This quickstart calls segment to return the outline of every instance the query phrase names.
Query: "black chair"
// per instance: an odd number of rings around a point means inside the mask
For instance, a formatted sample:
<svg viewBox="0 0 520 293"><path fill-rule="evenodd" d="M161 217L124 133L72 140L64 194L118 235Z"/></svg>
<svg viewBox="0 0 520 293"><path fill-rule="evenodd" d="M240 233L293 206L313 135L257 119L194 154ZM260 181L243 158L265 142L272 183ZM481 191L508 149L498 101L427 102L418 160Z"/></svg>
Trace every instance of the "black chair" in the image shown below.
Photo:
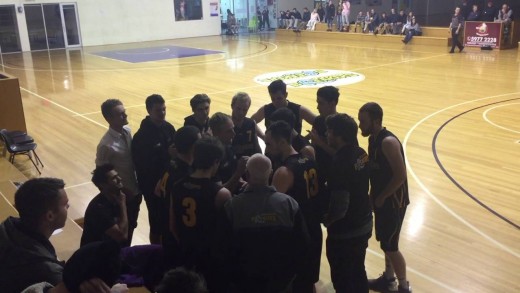
<svg viewBox="0 0 520 293"><path fill-rule="evenodd" d="M0 131L0 135L4 143L6 149L10 154L9 161L14 164L14 159L16 155L27 155L37 170L40 175L42 173L38 167L40 164L43 169L44 166L42 162L39 158L35 151L37 145L34 141L30 136L23 132L17 131L8 131L4 129ZM34 161L32 157L31 151L34 155Z"/></svg>

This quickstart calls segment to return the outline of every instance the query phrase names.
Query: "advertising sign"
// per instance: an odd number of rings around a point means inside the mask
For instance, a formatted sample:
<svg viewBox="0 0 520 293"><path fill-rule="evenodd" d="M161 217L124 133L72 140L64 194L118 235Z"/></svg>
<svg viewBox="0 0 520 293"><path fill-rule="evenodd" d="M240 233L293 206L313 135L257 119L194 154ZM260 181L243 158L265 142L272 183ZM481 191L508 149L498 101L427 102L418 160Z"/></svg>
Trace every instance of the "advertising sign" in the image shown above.
<svg viewBox="0 0 520 293"><path fill-rule="evenodd" d="M493 22L477 22L469 21L465 23L464 36L464 46L473 47L485 47L500 48L500 42L502 31L502 24Z"/></svg>

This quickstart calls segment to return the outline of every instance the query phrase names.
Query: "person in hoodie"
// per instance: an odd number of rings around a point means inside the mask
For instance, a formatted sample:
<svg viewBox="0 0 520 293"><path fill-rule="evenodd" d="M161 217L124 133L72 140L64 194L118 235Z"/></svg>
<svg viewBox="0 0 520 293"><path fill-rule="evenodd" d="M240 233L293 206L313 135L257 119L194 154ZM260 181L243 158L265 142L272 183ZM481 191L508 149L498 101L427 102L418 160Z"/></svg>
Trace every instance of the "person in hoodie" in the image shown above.
<svg viewBox="0 0 520 293"><path fill-rule="evenodd" d="M33 284L45 281L55 286L62 281L64 263L57 259L56 252L49 239L54 231L64 227L69 206L63 180L54 178L37 178L26 181L15 193L15 205L20 218L8 217L0 226L0 287L2 292L20 292L27 287Z"/></svg>
<svg viewBox="0 0 520 293"><path fill-rule="evenodd" d="M132 141L132 155L135 166L139 187L143 194L148 210L150 229L150 244L161 244L161 234L167 229L167 214L168 212L164 197L154 195L155 186L169 166L170 156L174 151L174 138L176 130L173 125L165 120L166 114L165 100L159 94L153 94L146 98L146 108L149 115L142 120L141 124Z"/></svg>

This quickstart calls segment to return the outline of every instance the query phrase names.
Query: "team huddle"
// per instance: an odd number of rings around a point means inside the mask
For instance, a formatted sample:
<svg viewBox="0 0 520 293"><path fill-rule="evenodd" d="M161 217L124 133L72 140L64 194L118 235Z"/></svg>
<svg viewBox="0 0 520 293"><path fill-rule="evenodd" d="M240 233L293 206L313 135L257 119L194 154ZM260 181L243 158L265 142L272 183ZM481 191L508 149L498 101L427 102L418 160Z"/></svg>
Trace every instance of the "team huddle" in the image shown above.
<svg viewBox="0 0 520 293"><path fill-rule="evenodd" d="M409 200L403 149L398 139L382 126L383 110L378 104L371 102L361 106L358 114L359 126L352 116L335 111L340 94L337 88L328 85L317 90L318 117L305 107L289 101L286 85L282 80L275 80L267 88L272 101L247 118L252 99L245 93L237 93L231 100L232 115L219 112L210 115L210 98L204 94L195 95L190 102L193 114L185 118L184 126L177 130L165 120L166 112L165 100L159 95L151 95L146 100L147 115L132 139L124 106L119 100L109 99L101 105L102 114L110 126L98 145L92 180L101 192L89 203L85 213L81 247L102 241L114 241L120 244L122 267L143 277L145 287L155 290L166 270L181 267L198 273L204 278L208 292L277 292L312 293L319 278L322 250L322 224L327 228L326 253L330 268L332 283L336 292L366 292L370 289L382 292L412 292L407 278L405 261L398 248L399 234ZM376 238L385 254L385 271L379 278L368 280L365 268L366 249L374 226ZM135 230L142 197L147 204L150 227L150 245L131 246L132 235ZM358 128L369 141L368 154L358 144ZM312 130L302 136L302 120L312 125ZM265 134L256 124L264 120L266 128ZM259 138L265 142L265 155L260 147Z"/></svg>

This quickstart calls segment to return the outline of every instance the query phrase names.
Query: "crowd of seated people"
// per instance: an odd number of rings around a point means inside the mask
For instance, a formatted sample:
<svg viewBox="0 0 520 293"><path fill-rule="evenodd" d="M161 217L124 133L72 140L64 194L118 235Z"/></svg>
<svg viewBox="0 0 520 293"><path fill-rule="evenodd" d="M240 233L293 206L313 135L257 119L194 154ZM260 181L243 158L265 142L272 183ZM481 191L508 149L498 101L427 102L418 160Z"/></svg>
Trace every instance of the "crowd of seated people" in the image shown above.
<svg viewBox="0 0 520 293"><path fill-rule="evenodd" d="M359 11L357 15L350 20L349 17L351 9L350 1L346 0L340 1L336 6L331 0L323 7L320 2L312 12L305 6L303 15L295 8L291 11L280 11L279 24L279 28L293 29L296 33L302 30L314 31L317 23L322 22L327 23L327 31L332 31L333 23L336 22L336 27L337 31L346 32L350 32L350 24L354 25L353 32L393 35L404 35L403 43L408 44L414 36L423 35L420 27L413 12L411 10L407 13L402 9L398 14L395 8L391 8L389 13L384 12L378 13L373 8L365 12ZM504 36L506 41L510 37L511 25L513 18L513 11L507 4L503 4L500 9L494 5L493 1L487 1L487 6L481 9L477 4L464 0L460 6L461 14L463 20L472 21L478 21L499 22L504 23Z"/></svg>
<svg viewBox="0 0 520 293"><path fill-rule="evenodd" d="M249 119L247 115L252 99L247 93L239 92L231 98L229 114L219 112L210 114L211 98L204 94L197 94L189 101L193 114L186 117L183 126L177 129L166 120L166 101L158 93L147 97L145 103L148 114L142 121L138 130L132 138L124 103L116 99L107 99L100 108L109 128L101 139L97 149L92 181L99 190L86 208L80 252L96 247L98 257L85 257L110 270L110 279L97 274L75 275L74 287L83 287L82 292L110 292L110 287L117 283L133 286L144 286L153 292L292 292L311 293L319 279L322 250L322 224L328 229L327 246L332 282L338 292L368 292L368 288L381 291L390 286L400 286L400 292L411 292L395 237L382 247L388 257L387 267L396 266L395 273L386 273L384 279L367 280L364 262L368 240L372 234L373 218L368 195L369 183L368 156L358 145L358 125L351 116L335 112L340 90L331 86L322 87L316 92L318 116L308 108L288 100L287 85L281 80L275 80L266 88L272 102L260 107ZM15 204L21 218L10 217L0 224L0 283L4 292L19 292L28 287L26 292L68 292L67 264L57 259L55 249L49 241L52 232L64 226L69 206L63 180L50 178L30 179L20 187L15 196ZM150 229L150 245L132 246L132 237L139 214L139 205L144 197L147 206ZM369 103L359 113L379 113L364 119L372 119L370 130L381 124L382 111L376 103ZM190 280L195 291L176 291L168 286L182 286L178 278ZM313 126L306 136L302 135L303 122ZM68 264L84 264L73 257ZM260 148L259 139L265 140L265 151ZM266 132L257 127L263 120ZM118 264L104 264L114 258ZM380 198L375 204L380 205L386 199ZM104 270L91 268L99 274Z"/></svg>

